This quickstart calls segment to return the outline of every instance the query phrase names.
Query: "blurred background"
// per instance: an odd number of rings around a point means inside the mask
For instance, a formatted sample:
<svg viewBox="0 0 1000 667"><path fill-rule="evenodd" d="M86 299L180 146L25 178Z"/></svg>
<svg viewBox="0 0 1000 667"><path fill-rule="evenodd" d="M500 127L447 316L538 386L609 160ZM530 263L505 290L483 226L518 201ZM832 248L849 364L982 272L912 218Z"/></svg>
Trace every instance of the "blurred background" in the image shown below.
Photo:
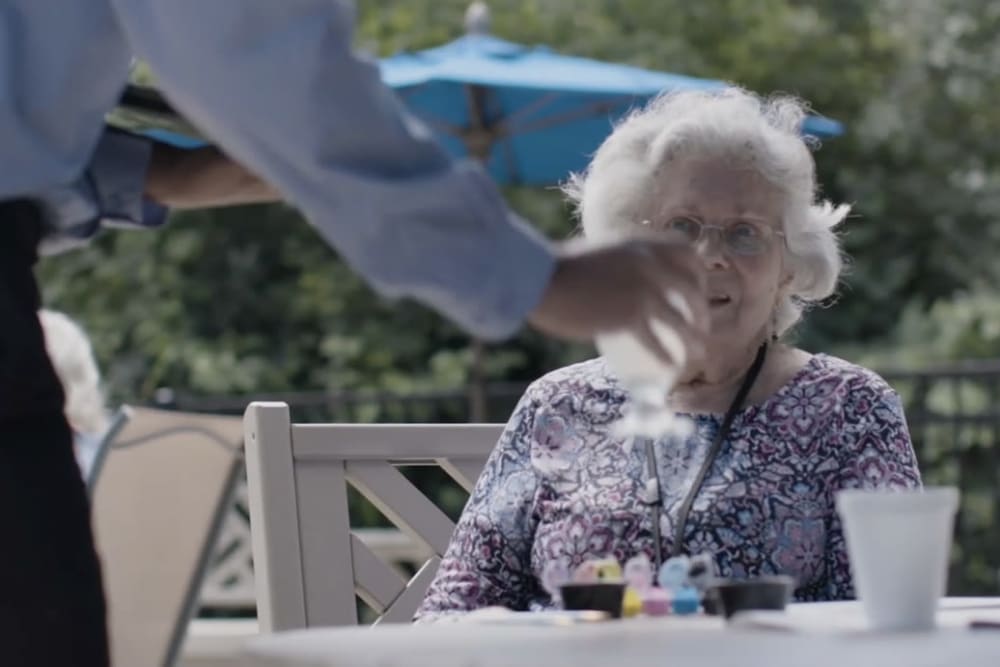
<svg viewBox="0 0 1000 667"><path fill-rule="evenodd" d="M995 261L1000 235L1000 2L988 0L491 0L492 34L524 44L545 44L560 52L677 73L732 81L761 93L789 92L809 100L817 112L845 123L844 135L825 140L816 155L824 197L852 203L855 211L841 231L851 266L835 302L809 313L794 337L806 350L836 354L879 370L903 396L927 482L959 484L964 492L953 593L996 594L1000 559L1000 412L1000 264ZM68 313L89 332L105 383L109 404L154 405L188 411L240 414L251 399L284 399L302 421L504 421L525 385L548 370L593 355L592 348L548 341L529 331L485 350L482 377L472 377L474 344L450 323L412 303L388 303L375 295L292 209L281 205L179 213L162 232L108 232L85 249L45 259L39 267L46 306ZM438 45L462 35L467 0L360 0L357 47L379 57ZM551 189L509 188L504 191L511 206L555 239L573 235L575 225L558 192ZM464 498L426 475L419 480L455 515ZM379 523L373 510L360 508L361 521Z"/></svg>

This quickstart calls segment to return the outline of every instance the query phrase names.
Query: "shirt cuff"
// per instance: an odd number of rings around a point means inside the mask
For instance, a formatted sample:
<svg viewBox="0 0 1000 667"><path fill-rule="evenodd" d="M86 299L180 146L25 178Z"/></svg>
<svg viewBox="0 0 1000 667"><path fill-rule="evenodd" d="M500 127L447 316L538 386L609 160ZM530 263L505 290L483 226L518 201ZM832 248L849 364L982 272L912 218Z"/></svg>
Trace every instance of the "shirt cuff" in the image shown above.
<svg viewBox="0 0 1000 667"><path fill-rule="evenodd" d="M38 196L48 231L40 246L41 254L53 254L84 244L99 231L102 225L136 227L158 227L166 221L168 209L144 197L145 183L153 148L152 142L148 139L108 129L102 136L83 175L72 184L50 189Z"/></svg>
<svg viewBox="0 0 1000 667"><path fill-rule="evenodd" d="M109 130L105 132L93 156L88 173L97 196L101 221L106 225L121 226L157 227L165 222L167 209L144 196L146 181L154 145L151 140L126 133Z"/></svg>

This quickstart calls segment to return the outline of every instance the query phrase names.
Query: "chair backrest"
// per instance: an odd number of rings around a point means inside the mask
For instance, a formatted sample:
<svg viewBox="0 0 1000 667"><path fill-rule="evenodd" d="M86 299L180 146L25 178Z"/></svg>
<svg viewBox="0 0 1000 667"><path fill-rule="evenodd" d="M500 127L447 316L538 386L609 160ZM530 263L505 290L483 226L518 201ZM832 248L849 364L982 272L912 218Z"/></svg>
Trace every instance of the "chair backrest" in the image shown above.
<svg viewBox="0 0 1000 667"><path fill-rule="evenodd" d="M356 595L382 616L376 622L410 622L431 581L455 529L451 520L395 467L399 465L438 464L468 492L472 489L501 432L502 424L464 425L292 424L286 403L252 403L245 413L247 471L259 625L262 632L358 623ZM351 528L348 510L348 484L355 488L401 530L426 547L431 556L409 581L372 552L372 548Z"/></svg>
<svg viewBox="0 0 1000 667"><path fill-rule="evenodd" d="M175 661L197 601L197 595L211 549L242 466L242 420L237 417L220 417L131 407L129 420L109 447L93 490L93 519L98 550L103 560L113 664L134 667L169 667Z"/></svg>

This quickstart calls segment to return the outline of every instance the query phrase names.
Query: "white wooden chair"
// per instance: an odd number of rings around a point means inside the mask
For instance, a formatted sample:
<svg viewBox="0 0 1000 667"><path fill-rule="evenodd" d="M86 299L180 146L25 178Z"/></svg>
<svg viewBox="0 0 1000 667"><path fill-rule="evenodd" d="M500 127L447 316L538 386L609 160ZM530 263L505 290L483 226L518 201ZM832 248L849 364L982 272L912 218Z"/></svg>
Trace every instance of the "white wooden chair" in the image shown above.
<svg viewBox="0 0 1000 667"><path fill-rule="evenodd" d="M356 595L381 615L376 622L410 622L434 575L454 529L452 521L395 468L399 465L438 464L468 492L472 489L501 432L503 425L422 425L292 424L286 403L252 403L245 413L245 441L259 625L262 633L316 626L358 624ZM374 504L394 525L425 546L432 555L409 581L376 555L351 527L348 509L348 483Z"/></svg>

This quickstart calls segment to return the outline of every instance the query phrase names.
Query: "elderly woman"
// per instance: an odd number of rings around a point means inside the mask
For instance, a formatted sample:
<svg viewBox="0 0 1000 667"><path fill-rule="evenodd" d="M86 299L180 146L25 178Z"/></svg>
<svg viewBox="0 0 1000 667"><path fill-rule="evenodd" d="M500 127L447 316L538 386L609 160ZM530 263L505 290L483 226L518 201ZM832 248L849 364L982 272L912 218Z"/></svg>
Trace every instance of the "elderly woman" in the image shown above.
<svg viewBox="0 0 1000 667"><path fill-rule="evenodd" d="M712 554L719 575L740 578L784 572L796 578L798 600L836 600L854 596L844 538L834 507L834 493L847 487L912 488L922 483L898 396L876 373L828 355L807 353L781 341L806 307L832 295L842 266L834 228L849 210L816 200L815 163L799 132L805 109L792 98L763 101L739 88L665 95L623 121L600 148L586 174L573 180L569 192L579 207L586 236L599 239L627 236L638 229L662 233L690 245L705 264L712 325L703 360L686 372L667 398L670 409L694 422L690 434L645 441L621 437L615 428L629 395L602 358L559 369L536 381L520 400L467 505L443 561L417 616L421 620L496 604L519 610L544 608L552 603L541 582L547 568L571 570L589 558L612 557L622 562L641 552L653 559L677 553ZM644 493L652 479L655 499Z"/></svg>

